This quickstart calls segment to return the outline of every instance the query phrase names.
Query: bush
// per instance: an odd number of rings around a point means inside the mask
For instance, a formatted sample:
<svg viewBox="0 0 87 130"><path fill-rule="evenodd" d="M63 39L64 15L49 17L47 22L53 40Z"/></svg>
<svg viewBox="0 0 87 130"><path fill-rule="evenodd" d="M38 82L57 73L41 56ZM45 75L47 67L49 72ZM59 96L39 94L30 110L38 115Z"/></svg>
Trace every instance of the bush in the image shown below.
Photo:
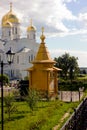
<svg viewBox="0 0 87 130"><path fill-rule="evenodd" d="M66 80L66 81L61 82L58 84L59 90L66 91L78 91L80 89L78 88L85 87L86 86L84 82L82 81L77 80L73 80L72 83L70 80Z"/></svg>
<svg viewBox="0 0 87 130"><path fill-rule="evenodd" d="M3 81L4 85L5 83L9 83L9 77L8 76L4 74L3 77ZM1 81L1 76L3 75L0 75L0 83Z"/></svg>
<svg viewBox="0 0 87 130"><path fill-rule="evenodd" d="M26 101L32 111L33 111L33 110L37 103L39 99L39 96L38 91L37 91L33 89L29 89L29 93L27 97L26 96Z"/></svg>
<svg viewBox="0 0 87 130"><path fill-rule="evenodd" d="M23 98L23 96L27 96L29 91L29 80L21 80L19 83L20 94Z"/></svg>
<svg viewBox="0 0 87 130"><path fill-rule="evenodd" d="M11 113L13 113L18 110L17 109L16 105L14 105L14 97L13 96L9 94L9 95L4 98L5 107L5 111L8 115L8 118L10 121Z"/></svg>

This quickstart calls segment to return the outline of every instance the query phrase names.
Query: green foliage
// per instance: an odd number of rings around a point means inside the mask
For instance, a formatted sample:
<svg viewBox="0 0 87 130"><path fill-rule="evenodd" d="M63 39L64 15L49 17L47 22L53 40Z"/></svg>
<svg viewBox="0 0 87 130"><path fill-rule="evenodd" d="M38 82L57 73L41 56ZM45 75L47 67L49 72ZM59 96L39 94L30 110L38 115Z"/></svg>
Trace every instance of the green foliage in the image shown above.
<svg viewBox="0 0 87 130"><path fill-rule="evenodd" d="M61 124L64 124L65 120L61 123L61 121L62 117L66 114L65 113L69 112L71 115L73 111L73 108L76 108L79 103L78 102L74 103L67 103L56 100L57 101L48 101L50 102L44 101L39 101L37 105L38 107L38 109L34 109L33 112L34 113L33 116L30 112L30 110L28 106L25 101L19 102L21 101L17 102L14 102L14 105L18 105L17 106L18 111L17 112L12 114L11 117L11 121L7 120L7 115L5 112L4 117L4 129L7 130L52 130L54 126L56 126L58 123L61 127ZM57 129L60 130L60 127ZM1 126L0 124L0 128L1 130Z"/></svg>
<svg viewBox="0 0 87 130"><path fill-rule="evenodd" d="M8 118L10 121L11 113L15 113L13 112L17 111L17 107L18 106L14 105L14 97L13 96L9 94L10 95L5 96L4 100L5 106L5 111L8 115Z"/></svg>
<svg viewBox="0 0 87 130"><path fill-rule="evenodd" d="M67 53L66 53L61 56L57 58L54 58L54 59L56 62L55 66L62 69L61 74L60 72L61 77L65 78L66 80L68 78L72 80L73 78L74 80L75 76L76 78L79 71L78 63L77 62L78 58L73 56L71 56Z"/></svg>
<svg viewBox="0 0 87 130"><path fill-rule="evenodd" d="M30 77L26 76L25 75L24 80L29 80L29 78Z"/></svg>
<svg viewBox="0 0 87 130"><path fill-rule="evenodd" d="M3 79L3 83L9 83L9 77L7 75L3 74ZM1 81L1 77L2 75L0 75L0 83Z"/></svg>
<svg viewBox="0 0 87 130"><path fill-rule="evenodd" d="M73 79L72 84L70 80L64 80L60 82L59 85L59 90L64 91L79 91L79 88L85 87L83 86L85 85L84 82L76 80L74 80Z"/></svg>
<svg viewBox="0 0 87 130"><path fill-rule="evenodd" d="M32 111L33 111L34 107L36 106L39 99L39 96L38 91L37 91L33 89L29 89L29 93L27 97L26 96L26 101Z"/></svg>
<svg viewBox="0 0 87 130"><path fill-rule="evenodd" d="M19 82L20 94L22 98L28 95L29 89L29 80L22 80Z"/></svg>

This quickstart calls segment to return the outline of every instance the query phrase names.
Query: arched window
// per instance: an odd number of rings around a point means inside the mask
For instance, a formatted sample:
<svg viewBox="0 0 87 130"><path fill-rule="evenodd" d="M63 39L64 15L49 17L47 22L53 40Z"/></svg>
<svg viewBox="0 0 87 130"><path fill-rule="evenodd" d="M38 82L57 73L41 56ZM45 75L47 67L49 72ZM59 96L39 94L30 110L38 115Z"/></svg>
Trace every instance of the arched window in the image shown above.
<svg viewBox="0 0 87 130"><path fill-rule="evenodd" d="M15 34L17 34L17 28L15 28Z"/></svg>
<svg viewBox="0 0 87 130"><path fill-rule="evenodd" d="M0 63L1 61L1 54L0 56Z"/></svg>
<svg viewBox="0 0 87 130"><path fill-rule="evenodd" d="M12 29L12 34L14 34L14 26Z"/></svg>
<svg viewBox="0 0 87 130"><path fill-rule="evenodd" d="M35 33L33 36L33 39L35 39Z"/></svg>
<svg viewBox="0 0 87 130"><path fill-rule="evenodd" d="M9 31L9 36L11 36L11 31Z"/></svg>
<svg viewBox="0 0 87 130"><path fill-rule="evenodd" d="M33 59L33 54L31 54L31 62Z"/></svg>
<svg viewBox="0 0 87 130"><path fill-rule="evenodd" d="M29 57L29 64L30 62L30 55Z"/></svg>
<svg viewBox="0 0 87 130"><path fill-rule="evenodd" d="M19 56L17 56L17 63L19 63Z"/></svg>

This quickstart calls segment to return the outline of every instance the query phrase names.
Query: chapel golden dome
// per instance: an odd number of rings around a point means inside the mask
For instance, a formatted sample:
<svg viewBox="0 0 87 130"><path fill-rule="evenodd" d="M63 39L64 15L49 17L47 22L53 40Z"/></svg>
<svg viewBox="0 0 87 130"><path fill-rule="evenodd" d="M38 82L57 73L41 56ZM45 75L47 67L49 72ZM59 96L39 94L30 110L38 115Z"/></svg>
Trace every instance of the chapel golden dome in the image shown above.
<svg viewBox="0 0 87 130"><path fill-rule="evenodd" d="M19 23L19 20L16 16L12 11L12 3L10 3L10 10L7 14L3 16L2 21L2 25L3 27L8 20L10 23Z"/></svg>
<svg viewBox="0 0 87 130"><path fill-rule="evenodd" d="M27 32L34 31L36 31L36 29L32 24L32 20L31 18L30 25L27 29Z"/></svg>

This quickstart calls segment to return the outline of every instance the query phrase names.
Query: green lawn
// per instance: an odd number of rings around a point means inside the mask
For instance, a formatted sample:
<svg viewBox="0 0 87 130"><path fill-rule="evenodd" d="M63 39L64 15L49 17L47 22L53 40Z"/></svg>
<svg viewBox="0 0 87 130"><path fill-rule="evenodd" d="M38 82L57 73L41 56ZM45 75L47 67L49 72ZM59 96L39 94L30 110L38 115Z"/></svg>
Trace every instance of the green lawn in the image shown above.
<svg viewBox="0 0 87 130"><path fill-rule="evenodd" d="M32 113L29 107L26 103L27 102L15 102L15 103L17 106L18 111L13 114L11 114L11 120L9 121L6 113L4 113L4 130L52 130L52 128L56 125L60 124L60 126L63 124L66 119L63 119L65 120L61 122L61 120L64 115L64 114L68 112L70 115L73 111L73 108L76 108L79 103L80 102L76 103L65 103L57 100L55 101L40 101L37 106L38 107L34 108L34 110ZM0 122L0 130L1 128L1 120ZM60 129L59 127L58 130Z"/></svg>

